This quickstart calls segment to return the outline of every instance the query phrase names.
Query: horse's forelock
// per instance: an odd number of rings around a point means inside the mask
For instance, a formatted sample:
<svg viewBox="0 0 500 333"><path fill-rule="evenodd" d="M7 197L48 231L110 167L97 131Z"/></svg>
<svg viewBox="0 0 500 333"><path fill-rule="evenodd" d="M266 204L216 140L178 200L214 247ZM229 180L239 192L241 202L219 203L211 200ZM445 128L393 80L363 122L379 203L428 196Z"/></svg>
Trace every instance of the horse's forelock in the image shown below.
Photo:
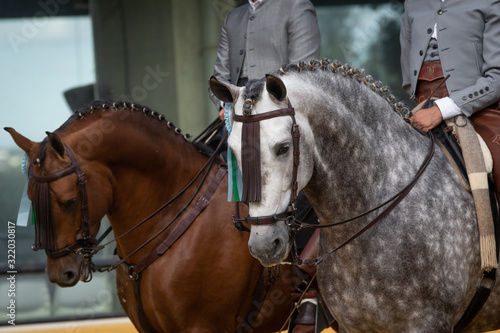
<svg viewBox="0 0 500 333"><path fill-rule="evenodd" d="M265 81L261 80L250 80L246 85L242 97L244 101L243 106L243 114L251 114L252 108L261 96L264 89Z"/></svg>
<svg viewBox="0 0 500 333"><path fill-rule="evenodd" d="M264 89L265 81L263 80L250 80L246 85L242 96L244 100L249 99L256 101L261 95Z"/></svg>

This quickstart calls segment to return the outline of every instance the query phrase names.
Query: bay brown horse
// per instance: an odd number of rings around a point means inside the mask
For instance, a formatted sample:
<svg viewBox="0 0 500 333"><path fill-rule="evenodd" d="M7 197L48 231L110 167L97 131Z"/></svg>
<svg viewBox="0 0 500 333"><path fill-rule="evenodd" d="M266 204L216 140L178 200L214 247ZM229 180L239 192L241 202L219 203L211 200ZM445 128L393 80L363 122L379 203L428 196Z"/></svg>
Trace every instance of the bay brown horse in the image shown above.
<svg viewBox="0 0 500 333"><path fill-rule="evenodd" d="M31 176L28 194L37 206L47 205L46 221L38 226L35 246L45 249L47 256L46 272L50 281L62 287L71 287L81 280L87 280L89 273L89 258L95 250L95 240L102 218L107 214L116 239L116 250L123 263L116 265L117 293L123 309L140 332L276 332L285 321L290 311L290 292L293 284L291 270L284 265L280 274L274 274L274 281L267 291L267 295L259 314L253 296L264 270L259 262L250 256L247 246L248 233L235 230L230 217L236 213L234 203L227 202L227 177L220 177L218 162L210 166L205 182L195 176L209 160L157 111L127 103L100 102L76 112L57 130L41 143L33 142L10 128L6 128L18 146L27 152ZM132 271L175 232L176 228L192 211L199 197L206 192L215 176L222 180L210 200L189 228L155 260L137 273ZM34 197L44 192L40 184L48 185L46 203ZM167 206L156 213L151 214L167 202ZM83 191L78 179L84 179ZM247 214L246 207L242 207L242 214ZM193 179L193 186L185 186Z"/></svg>

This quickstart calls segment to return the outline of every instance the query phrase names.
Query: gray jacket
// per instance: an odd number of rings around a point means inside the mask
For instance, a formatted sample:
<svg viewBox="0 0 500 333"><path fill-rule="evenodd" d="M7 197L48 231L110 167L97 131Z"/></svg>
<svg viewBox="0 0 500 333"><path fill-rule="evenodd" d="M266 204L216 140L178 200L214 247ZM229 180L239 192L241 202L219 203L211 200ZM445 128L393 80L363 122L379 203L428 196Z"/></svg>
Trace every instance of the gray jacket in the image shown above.
<svg viewBox="0 0 500 333"><path fill-rule="evenodd" d="M500 100L500 0L438 0L405 0L405 12L402 19L400 36L401 50L401 63L403 79L403 86L413 99L419 73L434 26L437 21L439 53L444 75L450 74L450 78L446 82L450 96L464 114L468 116L481 109Z"/></svg>
<svg viewBox="0 0 500 333"><path fill-rule="evenodd" d="M266 0L253 11L248 3L233 10L228 13L223 23L217 55L217 59L214 65L214 75L220 80L236 84L242 70L244 57L246 57L248 79L260 79L267 73L273 70L279 69L282 65L312 59L318 59L320 55L320 36L315 9L310 0Z"/></svg>

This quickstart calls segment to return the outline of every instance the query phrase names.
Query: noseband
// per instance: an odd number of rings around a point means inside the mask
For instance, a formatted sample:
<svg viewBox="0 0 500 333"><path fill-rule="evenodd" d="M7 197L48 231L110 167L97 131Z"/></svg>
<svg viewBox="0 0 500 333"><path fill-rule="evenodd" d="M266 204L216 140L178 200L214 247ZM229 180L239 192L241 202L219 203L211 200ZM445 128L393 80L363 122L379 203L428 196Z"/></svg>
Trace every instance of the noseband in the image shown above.
<svg viewBox="0 0 500 333"><path fill-rule="evenodd" d="M49 175L38 176L33 174L30 169L30 181L34 183L32 194L34 208L35 222L35 242L31 248L35 251L41 249L45 249L46 254L53 258L58 258L63 257L71 253L80 254L89 254L95 252L96 239L90 235L90 220L88 208L88 200L85 175L81 171L79 165L70 149L65 145L66 152L71 161L71 165L60 171ZM51 204L49 183L67 176L73 173L77 174L79 195L81 202L81 224L80 233L76 235L76 242L59 250L54 249L54 243L55 235Z"/></svg>
<svg viewBox="0 0 500 333"><path fill-rule="evenodd" d="M285 212L267 216L255 217L248 216L242 219L238 219L233 216L233 222L238 223L245 222L252 225L256 225L271 224L279 221L283 221L291 225L295 217L297 206L297 194L298 190L297 177L298 169L300 158L300 150L299 146L300 138L300 131L295 119L295 111L288 99L288 107L271 111L265 113L252 115L239 115L233 114L234 121L243 123L241 143L241 148L243 188L242 201L253 202L260 201L261 195L260 143L260 121L283 116L290 116L293 122L291 128L291 132L293 139L293 170L292 175L291 194L289 204Z"/></svg>

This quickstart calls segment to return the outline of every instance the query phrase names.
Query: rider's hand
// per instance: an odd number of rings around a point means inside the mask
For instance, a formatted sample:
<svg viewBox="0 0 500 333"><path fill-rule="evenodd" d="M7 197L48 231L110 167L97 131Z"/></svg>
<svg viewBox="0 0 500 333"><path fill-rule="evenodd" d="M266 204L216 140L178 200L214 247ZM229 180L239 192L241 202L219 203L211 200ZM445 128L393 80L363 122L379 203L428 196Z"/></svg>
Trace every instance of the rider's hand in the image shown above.
<svg viewBox="0 0 500 333"><path fill-rule="evenodd" d="M440 109L436 105L429 108L421 110L414 114L410 119L410 123L415 127L425 132L429 131L441 123L443 119Z"/></svg>

